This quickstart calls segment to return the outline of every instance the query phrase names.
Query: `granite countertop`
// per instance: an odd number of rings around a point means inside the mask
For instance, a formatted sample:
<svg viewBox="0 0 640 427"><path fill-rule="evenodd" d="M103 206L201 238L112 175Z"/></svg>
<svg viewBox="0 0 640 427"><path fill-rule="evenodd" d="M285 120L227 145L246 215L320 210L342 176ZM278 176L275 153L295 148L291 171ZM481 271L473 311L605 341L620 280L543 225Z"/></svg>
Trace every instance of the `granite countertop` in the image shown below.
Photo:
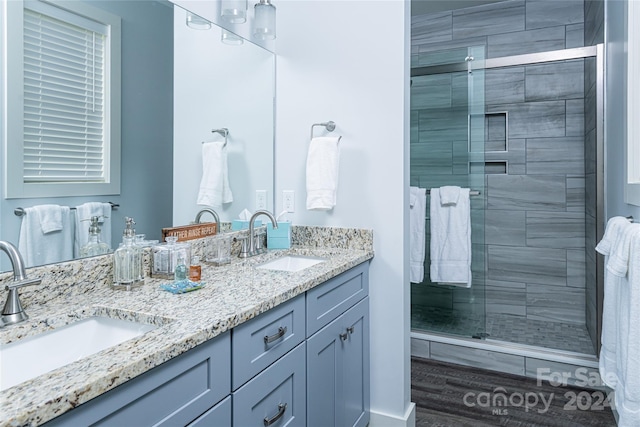
<svg viewBox="0 0 640 427"><path fill-rule="evenodd" d="M62 293L42 304L34 304L25 308L30 317L26 322L0 329L0 343L6 343L64 325L94 315L113 317L158 325L159 327L140 336L0 392L0 426L39 425L67 411L256 316L373 257L373 249L333 248L294 246L286 250L270 250L266 253L246 260L235 258L230 265L214 267L203 262L202 275L203 288L196 291L177 295L161 290L159 285L168 281L147 278L144 285L131 291L114 290L106 286L87 286L91 291ZM326 262L320 263L298 272L287 272L253 268L258 264L286 254L308 255L325 258Z"/></svg>

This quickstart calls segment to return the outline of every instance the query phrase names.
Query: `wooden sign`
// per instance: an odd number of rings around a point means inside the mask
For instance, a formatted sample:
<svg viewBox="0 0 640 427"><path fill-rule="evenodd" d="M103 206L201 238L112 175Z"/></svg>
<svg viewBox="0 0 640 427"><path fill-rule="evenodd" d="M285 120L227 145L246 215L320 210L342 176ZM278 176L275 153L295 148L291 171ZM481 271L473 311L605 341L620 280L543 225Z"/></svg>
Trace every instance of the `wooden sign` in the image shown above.
<svg viewBox="0 0 640 427"><path fill-rule="evenodd" d="M213 222L206 223L195 224L166 228L162 228L162 237L165 242L167 236L174 236L178 237L178 241L184 241L196 239L214 235L217 233L217 224Z"/></svg>

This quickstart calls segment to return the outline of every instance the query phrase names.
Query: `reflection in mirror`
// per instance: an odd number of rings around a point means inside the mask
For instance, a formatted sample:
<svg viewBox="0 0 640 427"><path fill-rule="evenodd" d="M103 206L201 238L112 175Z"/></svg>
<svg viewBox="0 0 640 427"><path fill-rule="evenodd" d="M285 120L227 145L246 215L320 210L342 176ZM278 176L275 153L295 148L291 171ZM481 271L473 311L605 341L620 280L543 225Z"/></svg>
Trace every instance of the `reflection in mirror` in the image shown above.
<svg viewBox="0 0 640 427"><path fill-rule="evenodd" d="M229 222L237 217L243 209L256 210L256 190L265 190L271 199L273 195L273 159L274 57L272 53L248 41L240 44L228 44L231 32L214 25L207 31L194 30L185 24L188 13L175 7L174 18L174 195L173 225L183 225L192 222L200 210L209 206L217 212L222 222ZM223 150L212 155L205 143L210 141L218 142L217 149ZM212 191L211 197L201 197L206 188ZM225 155L229 174L224 176ZM260 208L273 209L270 201ZM217 200L215 194L221 195Z"/></svg>
<svg viewBox="0 0 640 427"><path fill-rule="evenodd" d="M239 46L224 45L242 50L219 52L212 48L213 38L221 45L221 29L213 25L210 31L189 30L188 39L182 39L177 30L174 44L174 6L167 1L133 1L86 0L92 6L120 16L122 29L121 92L122 117L121 194L96 197L58 197L11 199L0 198L0 239L18 243L22 217L14 215L15 208L48 204L75 207L88 202L112 202L118 205L111 218L111 250L115 249L121 241L125 215L135 218L137 234L145 234L148 240L160 239L162 227L192 223L198 211L207 206L197 206L196 199L202 171L201 142L216 137L210 132L214 128L228 127L230 131L228 157L229 178L234 198L233 202L217 208L223 222L228 221L244 208L254 210L255 190L267 190L268 208L272 209L273 185L273 110L274 61L273 54L246 41ZM9 37L0 34L0 46L21 41L11 39L11 25L7 24ZM185 10L175 7L176 15L181 15L180 32L187 30ZM11 268L3 257L0 261L0 269L5 272ZM4 124L7 118L3 102L0 108ZM181 115L199 117L182 123ZM2 70L3 79L10 65L4 62ZM4 89L0 88L0 95L5 99ZM0 149L3 165L6 158ZM214 221L208 215L203 221Z"/></svg>

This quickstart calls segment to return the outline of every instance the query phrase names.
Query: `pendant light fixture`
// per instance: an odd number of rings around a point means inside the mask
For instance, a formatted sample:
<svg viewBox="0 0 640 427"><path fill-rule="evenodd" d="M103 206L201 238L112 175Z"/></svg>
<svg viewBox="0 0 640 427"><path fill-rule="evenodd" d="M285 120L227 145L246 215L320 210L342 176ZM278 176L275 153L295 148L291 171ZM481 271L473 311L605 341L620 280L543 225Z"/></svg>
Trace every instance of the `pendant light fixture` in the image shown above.
<svg viewBox="0 0 640 427"><path fill-rule="evenodd" d="M222 29L221 34L221 42L230 45L242 45L244 41L241 37L225 29Z"/></svg>
<svg viewBox="0 0 640 427"><path fill-rule="evenodd" d="M195 14L187 12L186 17L186 25L190 28L198 30L210 30L212 23L207 20Z"/></svg>
<svg viewBox="0 0 640 427"><path fill-rule="evenodd" d="M255 16L254 17L254 25L253 34L255 38L265 40L272 40L276 38L276 8L271 4L270 0L260 0L254 7Z"/></svg>
<svg viewBox="0 0 640 427"><path fill-rule="evenodd" d="M221 18L226 21L230 23L238 24L246 22L247 16L247 0L221 0Z"/></svg>

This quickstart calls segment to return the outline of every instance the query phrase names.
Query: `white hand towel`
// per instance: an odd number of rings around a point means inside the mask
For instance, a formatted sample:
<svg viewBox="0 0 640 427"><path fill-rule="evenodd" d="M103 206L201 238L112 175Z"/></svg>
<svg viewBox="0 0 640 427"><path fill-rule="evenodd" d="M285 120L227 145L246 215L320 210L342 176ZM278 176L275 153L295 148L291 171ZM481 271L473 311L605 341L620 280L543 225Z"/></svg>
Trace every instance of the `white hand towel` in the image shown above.
<svg viewBox="0 0 640 427"><path fill-rule="evenodd" d="M616 348L616 371L617 383L614 388L615 392L615 405L619 415L618 426L640 426L640 359L638 355L640 351L640 224L631 224L625 234L630 234L628 275L620 282L618 301L618 324Z"/></svg>
<svg viewBox="0 0 640 427"><path fill-rule="evenodd" d="M63 226L62 217L62 205L45 204L34 207L34 213L39 219L41 229L44 234L62 230Z"/></svg>
<svg viewBox="0 0 640 427"><path fill-rule="evenodd" d="M439 189L440 198L440 202L442 206L456 205L460 196L460 192L461 188L457 186L444 186Z"/></svg>
<svg viewBox="0 0 640 427"><path fill-rule="evenodd" d="M433 188L430 193L431 197L430 210L431 235L430 248L431 261L430 270L430 279L432 283L436 283L470 288L472 281L471 270L471 233L469 188L460 189L456 205L441 205L440 188Z"/></svg>
<svg viewBox="0 0 640 427"><path fill-rule="evenodd" d="M203 171L199 191L196 204L215 207L220 207L224 204L234 201L228 178L227 149L224 141L211 141L202 144L202 151Z"/></svg>
<svg viewBox="0 0 640 427"><path fill-rule="evenodd" d="M75 233L74 250L74 256L78 257L80 253L80 248L86 244L88 240L89 234L90 219L94 216L100 217L99 223L101 231L100 234L100 241L106 243L111 247L111 239L112 229L111 224L112 208L110 203L94 202L88 202L76 207Z"/></svg>
<svg viewBox="0 0 640 427"><path fill-rule="evenodd" d="M426 209L426 191L424 188L410 187L410 211L409 215L410 227L410 283L422 283L424 279L424 267L426 240L425 231Z"/></svg>
<svg viewBox="0 0 640 427"><path fill-rule="evenodd" d="M18 247L21 254L27 267L53 263L70 260L73 256L74 232L74 225L72 221L69 207L61 206L60 211L62 227L56 231L51 231L45 234L41 225L39 211L39 207L25 208L25 213L22 218Z"/></svg>
<svg viewBox="0 0 640 427"><path fill-rule="evenodd" d="M336 204L336 195L338 182L339 162L340 153L339 148L340 137L315 137L310 142L306 166L306 183L307 195L306 206L308 210L331 210Z"/></svg>
<svg viewBox="0 0 640 427"><path fill-rule="evenodd" d="M629 251L631 223L626 218L620 217L613 217L608 221L603 238L594 249L605 256L603 313L602 317L601 346L599 358L599 372L604 383L613 389L617 383L617 366L616 357L618 333L619 293L622 281L627 271L628 255ZM616 261L611 262L612 256Z"/></svg>

